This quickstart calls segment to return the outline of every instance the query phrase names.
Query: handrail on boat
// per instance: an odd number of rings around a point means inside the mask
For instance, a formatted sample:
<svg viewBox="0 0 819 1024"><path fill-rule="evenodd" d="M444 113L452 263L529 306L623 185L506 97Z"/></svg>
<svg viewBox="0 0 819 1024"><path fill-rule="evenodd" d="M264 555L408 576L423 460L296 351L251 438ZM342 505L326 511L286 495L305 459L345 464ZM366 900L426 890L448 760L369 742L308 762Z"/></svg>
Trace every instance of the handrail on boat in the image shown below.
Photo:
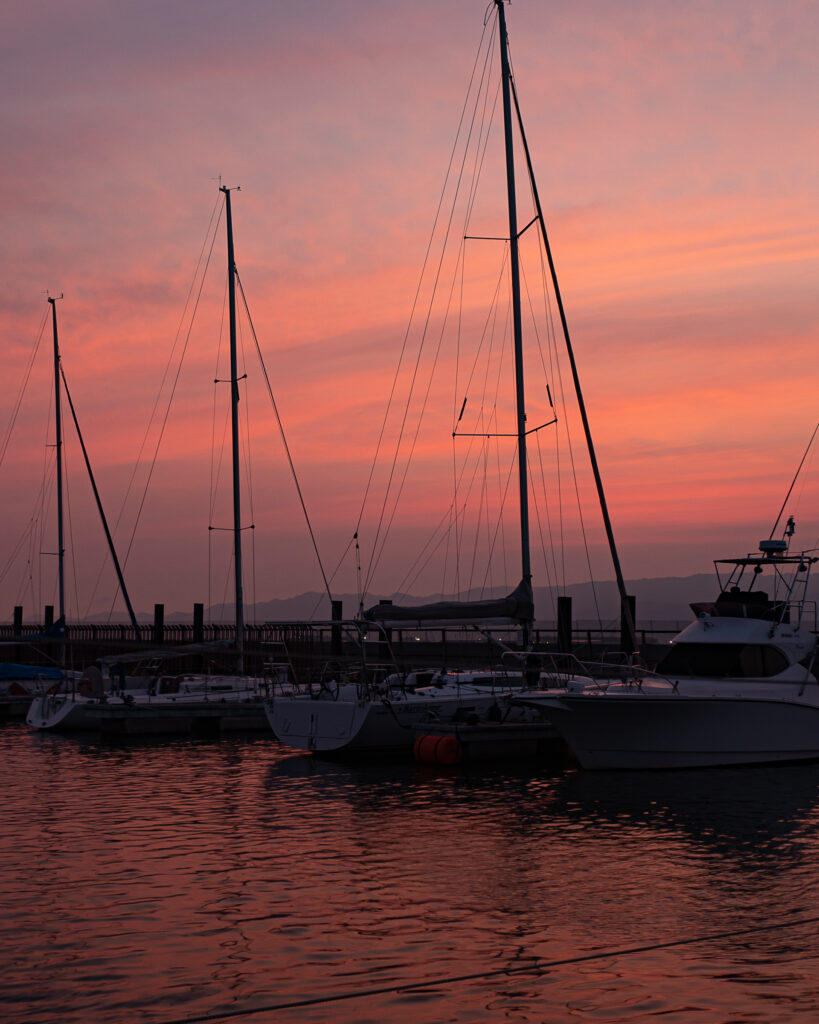
<svg viewBox="0 0 819 1024"><path fill-rule="evenodd" d="M563 687L567 687L571 681L580 678L589 681L590 685L597 686L602 690L614 681L635 686L638 690L642 690L642 683L648 679L668 684L674 692L678 692L678 682L663 674L636 663L627 664L602 661L583 661L571 653L542 652L531 651L527 652L506 652L519 658L536 659L540 662L539 677L545 673L557 681L562 681ZM545 667L551 663L551 669Z"/></svg>

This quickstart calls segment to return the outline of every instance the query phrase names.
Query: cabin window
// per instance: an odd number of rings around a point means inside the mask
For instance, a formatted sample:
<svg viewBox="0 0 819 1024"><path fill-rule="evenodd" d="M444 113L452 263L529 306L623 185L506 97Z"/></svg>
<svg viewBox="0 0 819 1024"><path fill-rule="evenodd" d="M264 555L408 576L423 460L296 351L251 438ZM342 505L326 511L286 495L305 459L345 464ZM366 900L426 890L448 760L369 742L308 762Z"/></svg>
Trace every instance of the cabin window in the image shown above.
<svg viewBox="0 0 819 1024"><path fill-rule="evenodd" d="M757 644L711 644L682 643L673 645L657 666L657 671L662 674L674 676L708 676L720 678L750 678L771 677L783 671L788 665L788 660L782 652L772 646Z"/></svg>

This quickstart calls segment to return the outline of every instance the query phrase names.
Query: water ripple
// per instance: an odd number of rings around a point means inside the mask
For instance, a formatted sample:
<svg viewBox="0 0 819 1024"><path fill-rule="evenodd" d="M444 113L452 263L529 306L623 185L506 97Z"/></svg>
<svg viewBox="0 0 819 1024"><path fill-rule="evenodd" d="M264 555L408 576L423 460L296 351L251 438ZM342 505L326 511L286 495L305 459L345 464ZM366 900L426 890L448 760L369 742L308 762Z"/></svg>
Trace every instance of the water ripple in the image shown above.
<svg viewBox="0 0 819 1024"><path fill-rule="evenodd" d="M819 1017L816 946L811 929L797 928L552 968L542 973L446 982L461 975L738 929L810 913L818 897L819 766L684 773L551 774L538 768L435 771L406 762L350 766L294 755L267 738L114 745L32 734L19 725L0 729L0 751L5 797L0 849L5 912L0 916L0 946L5 952L0 998L12 1020L92 1024L139 1020L146 1024L352 993L361 998L279 1011L276 1021L643 1021L812 1021ZM365 991L421 981L429 988L367 996Z"/></svg>

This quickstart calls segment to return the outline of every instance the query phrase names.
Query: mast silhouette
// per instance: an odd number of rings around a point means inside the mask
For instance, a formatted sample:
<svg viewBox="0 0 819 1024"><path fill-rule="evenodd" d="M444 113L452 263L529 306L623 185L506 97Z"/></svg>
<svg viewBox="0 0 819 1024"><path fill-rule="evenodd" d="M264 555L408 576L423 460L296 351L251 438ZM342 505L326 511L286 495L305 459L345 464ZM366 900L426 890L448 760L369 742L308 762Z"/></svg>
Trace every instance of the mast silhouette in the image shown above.
<svg viewBox="0 0 819 1024"><path fill-rule="evenodd" d="M56 456L57 509L57 546L58 568L58 621L64 625L65 617L64 556L63 494L62 431L60 372L60 360L56 308L57 298L48 296L48 301L51 306L52 320L54 375L55 414L56 434L55 442Z"/></svg>
<svg viewBox="0 0 819 1024"><path fill-rule="evenodd" d="M233 508L235 607L235 639L238 656L239 672L243 672L244 652L244 618L242 572L241 519L241 496L239 466L239 431L238 408L239 397L238 384L236 311L236 268L234 250L230 188L220 185L220 190L225 196L227 244L230 356L232 454Z"/></svg>
<svg viewBox="0 0 819 1024"><path fill-rule="evenodd" d="M495 0L498 11L501 65L508 208L515 368L519 492L522 577L525 588L531 589L531 567L529 525L528 472L526 445L526 424L522 332L519 255L511 100L511 74L509 61L507 32L503 0ZM533 621L531 617L522 623L522 642L524 649L528 648Z"/></svg>

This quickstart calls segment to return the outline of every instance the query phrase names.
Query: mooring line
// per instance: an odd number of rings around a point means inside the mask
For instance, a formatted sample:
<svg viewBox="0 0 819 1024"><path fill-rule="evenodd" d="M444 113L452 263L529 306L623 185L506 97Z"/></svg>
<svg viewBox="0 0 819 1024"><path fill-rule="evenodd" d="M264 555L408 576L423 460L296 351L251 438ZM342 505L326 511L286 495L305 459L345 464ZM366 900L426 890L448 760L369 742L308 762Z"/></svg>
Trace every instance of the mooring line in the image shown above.
<svg viewBox="0 0 819 1024"><path fill-rule="evenodd" d="M242 1009L237 1009L164 1021L159 1024L207 1024L256 1015L376 996L426 990L460 982L504 976L539 973L548 969L598 960L609 959L760 933L781 930L819 923L817 916L680 939L615 950L602 951L556 960L535 960L528 964L508 965L504 967L463 974L330 994Z"/></svg>

